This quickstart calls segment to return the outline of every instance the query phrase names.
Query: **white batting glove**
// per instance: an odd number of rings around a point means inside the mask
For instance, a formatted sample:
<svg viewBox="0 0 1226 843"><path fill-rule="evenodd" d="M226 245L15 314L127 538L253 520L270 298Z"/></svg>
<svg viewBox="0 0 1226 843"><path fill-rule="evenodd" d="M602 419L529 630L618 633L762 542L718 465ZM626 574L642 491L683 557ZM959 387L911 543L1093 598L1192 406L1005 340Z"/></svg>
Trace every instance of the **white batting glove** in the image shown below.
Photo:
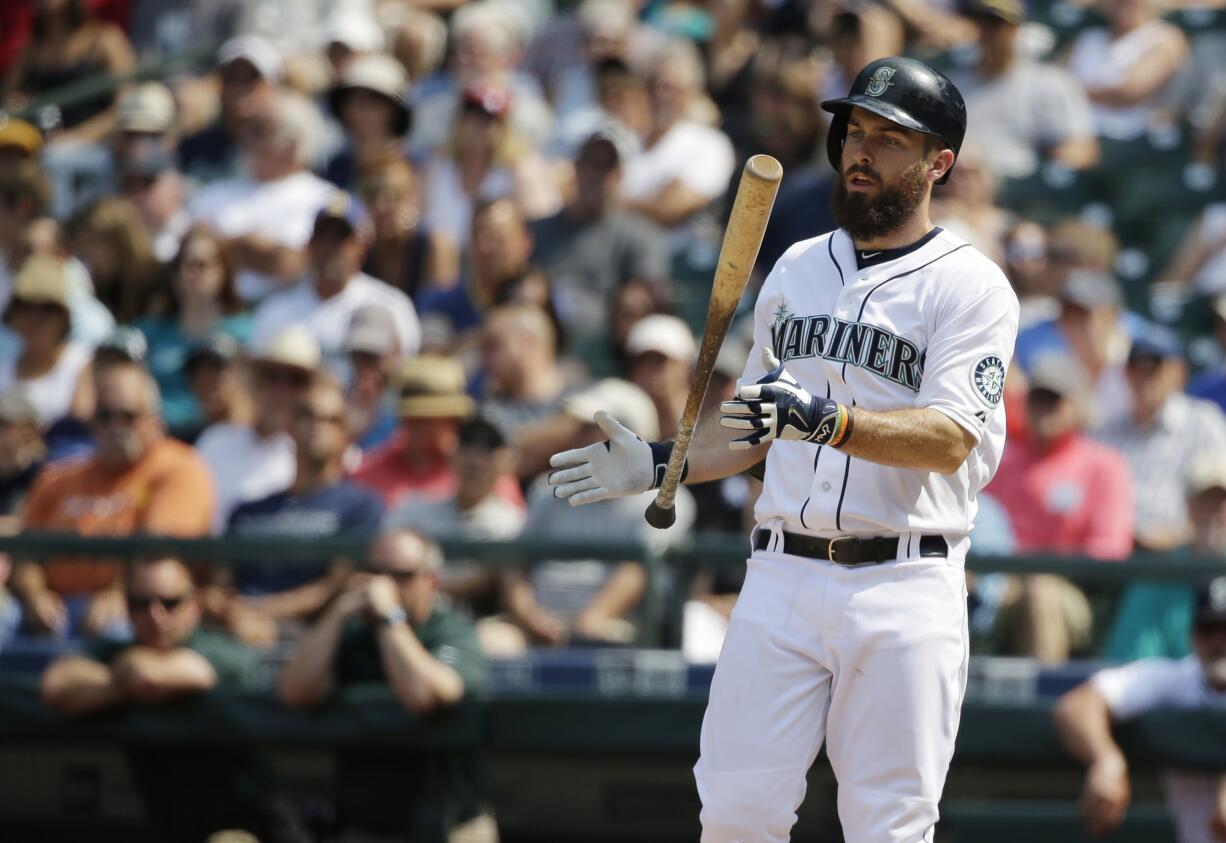
<svg viewBox="0 0 1226 843"><path fill-rule="evenodd" d="M734 399L720 403L720 426L730 429L750 432L745 436L730 442L731 449L745 449L776 439L836 445L842 444L850 430L848 409L828 398L817 398L801 386L786 370L769 347L763 347L762 352L767 374L754 383L738 387Z"/></svg>
<svg viewBox="0 0 1226 843"><path fill-rule="evenodd" d="M557 498L567 499L572 507L613 498L640 494L655 487L658 475L651 445L622 425L607 412L598 411L593 420L608 437L608 441L555 454L550 458L550 465L557 470L551 473L547 480Z"/></svg>

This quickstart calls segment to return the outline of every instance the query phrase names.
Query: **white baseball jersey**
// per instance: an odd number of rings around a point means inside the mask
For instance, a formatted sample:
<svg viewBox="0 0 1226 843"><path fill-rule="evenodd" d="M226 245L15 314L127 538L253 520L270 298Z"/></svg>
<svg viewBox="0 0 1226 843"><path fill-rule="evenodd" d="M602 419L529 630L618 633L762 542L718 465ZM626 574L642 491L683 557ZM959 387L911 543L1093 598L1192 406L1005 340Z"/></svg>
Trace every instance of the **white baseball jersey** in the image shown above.
<svg viewBox="0 0 1226 843"><path fill-rule="evenodd" d="M1213 690L1206 682L1201 664L1194 655L1178 660L1148 659L1101 671L1092 676L1092 685L1105 699L1113 719L1123 722L1158 708L1200 709L1205 708L1226 709L1226 694ZM1209 829L1217 798L1221 774L1167 769L1163 771L1162 782L1167 805L1174 819L1179 843L1215 843L1216 839Z"/></svg>
<svg viewBox="0 0 1226 843"><path fill-rule="evenodd" d="M772 441L767 459L764 490L754 511L759 524L780 523L788 531L821 535L886 535L914 531L946 534L955 555L966 553L958 538L969 534L975 511L975 495L993 477L1001 458L1005 440L1004 379L1015 344L1020 305L1002 270L970 244L948 231L935 229L921 244L893 259L859 269L851 236L841 230L795 244L783 255L765 281L755 306L755 345L769 345L799 383L815 396L832 398L848 406L880 411L929 407L947 415L976 438L976 446L954 474L883 466L853 457L838 450L804 442ZM766 373L757 349L750 355L741 383L752 383Z"/></svg>

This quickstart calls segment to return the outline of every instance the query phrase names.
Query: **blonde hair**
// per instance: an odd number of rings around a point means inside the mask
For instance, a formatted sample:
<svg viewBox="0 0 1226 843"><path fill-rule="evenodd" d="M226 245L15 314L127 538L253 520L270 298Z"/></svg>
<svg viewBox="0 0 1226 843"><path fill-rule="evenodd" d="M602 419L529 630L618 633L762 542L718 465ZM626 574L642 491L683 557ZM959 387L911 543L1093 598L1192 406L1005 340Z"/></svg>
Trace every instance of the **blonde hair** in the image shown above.
<svg viewBox="0 0 1226 843"><path fill-rule="evenodd" d="M97 298L109 308L117 323L124 324L144 315L161 267L154 255L150 237L135 207L127 200L116 196L97 200L83 208L70 222L68 228L70 242L82 236L89 236L109 245L115 254L113 277L106 278L92 277Z"/></svg>

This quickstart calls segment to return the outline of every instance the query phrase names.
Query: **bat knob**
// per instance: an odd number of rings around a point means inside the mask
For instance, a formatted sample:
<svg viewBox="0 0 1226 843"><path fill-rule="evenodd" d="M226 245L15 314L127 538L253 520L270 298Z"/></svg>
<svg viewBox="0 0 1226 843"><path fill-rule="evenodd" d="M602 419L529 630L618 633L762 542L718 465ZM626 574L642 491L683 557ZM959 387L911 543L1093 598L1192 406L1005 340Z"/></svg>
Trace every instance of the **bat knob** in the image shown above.
<svg viewBox="0 0 1226 843"><path fill-rule="evenodd" d="M663 530L670 527L675 523L676 517L675 507L662 508L657 502L653 501L649 506L645 512L645 520L654 528Z"/></svg>

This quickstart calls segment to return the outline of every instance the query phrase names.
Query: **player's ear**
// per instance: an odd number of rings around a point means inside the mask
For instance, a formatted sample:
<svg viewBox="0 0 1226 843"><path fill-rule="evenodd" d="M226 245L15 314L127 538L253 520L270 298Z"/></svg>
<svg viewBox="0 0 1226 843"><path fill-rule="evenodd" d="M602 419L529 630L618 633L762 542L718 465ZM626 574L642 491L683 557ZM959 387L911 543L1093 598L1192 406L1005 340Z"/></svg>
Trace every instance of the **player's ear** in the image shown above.
<svg viewBox="0 0 1226 843"><path fill-rule="evenodd" d="M938 182L948 174L954 163L956 157L952 150L946 147L938 151L931 161L929 177L934 182Z"/></svg>

